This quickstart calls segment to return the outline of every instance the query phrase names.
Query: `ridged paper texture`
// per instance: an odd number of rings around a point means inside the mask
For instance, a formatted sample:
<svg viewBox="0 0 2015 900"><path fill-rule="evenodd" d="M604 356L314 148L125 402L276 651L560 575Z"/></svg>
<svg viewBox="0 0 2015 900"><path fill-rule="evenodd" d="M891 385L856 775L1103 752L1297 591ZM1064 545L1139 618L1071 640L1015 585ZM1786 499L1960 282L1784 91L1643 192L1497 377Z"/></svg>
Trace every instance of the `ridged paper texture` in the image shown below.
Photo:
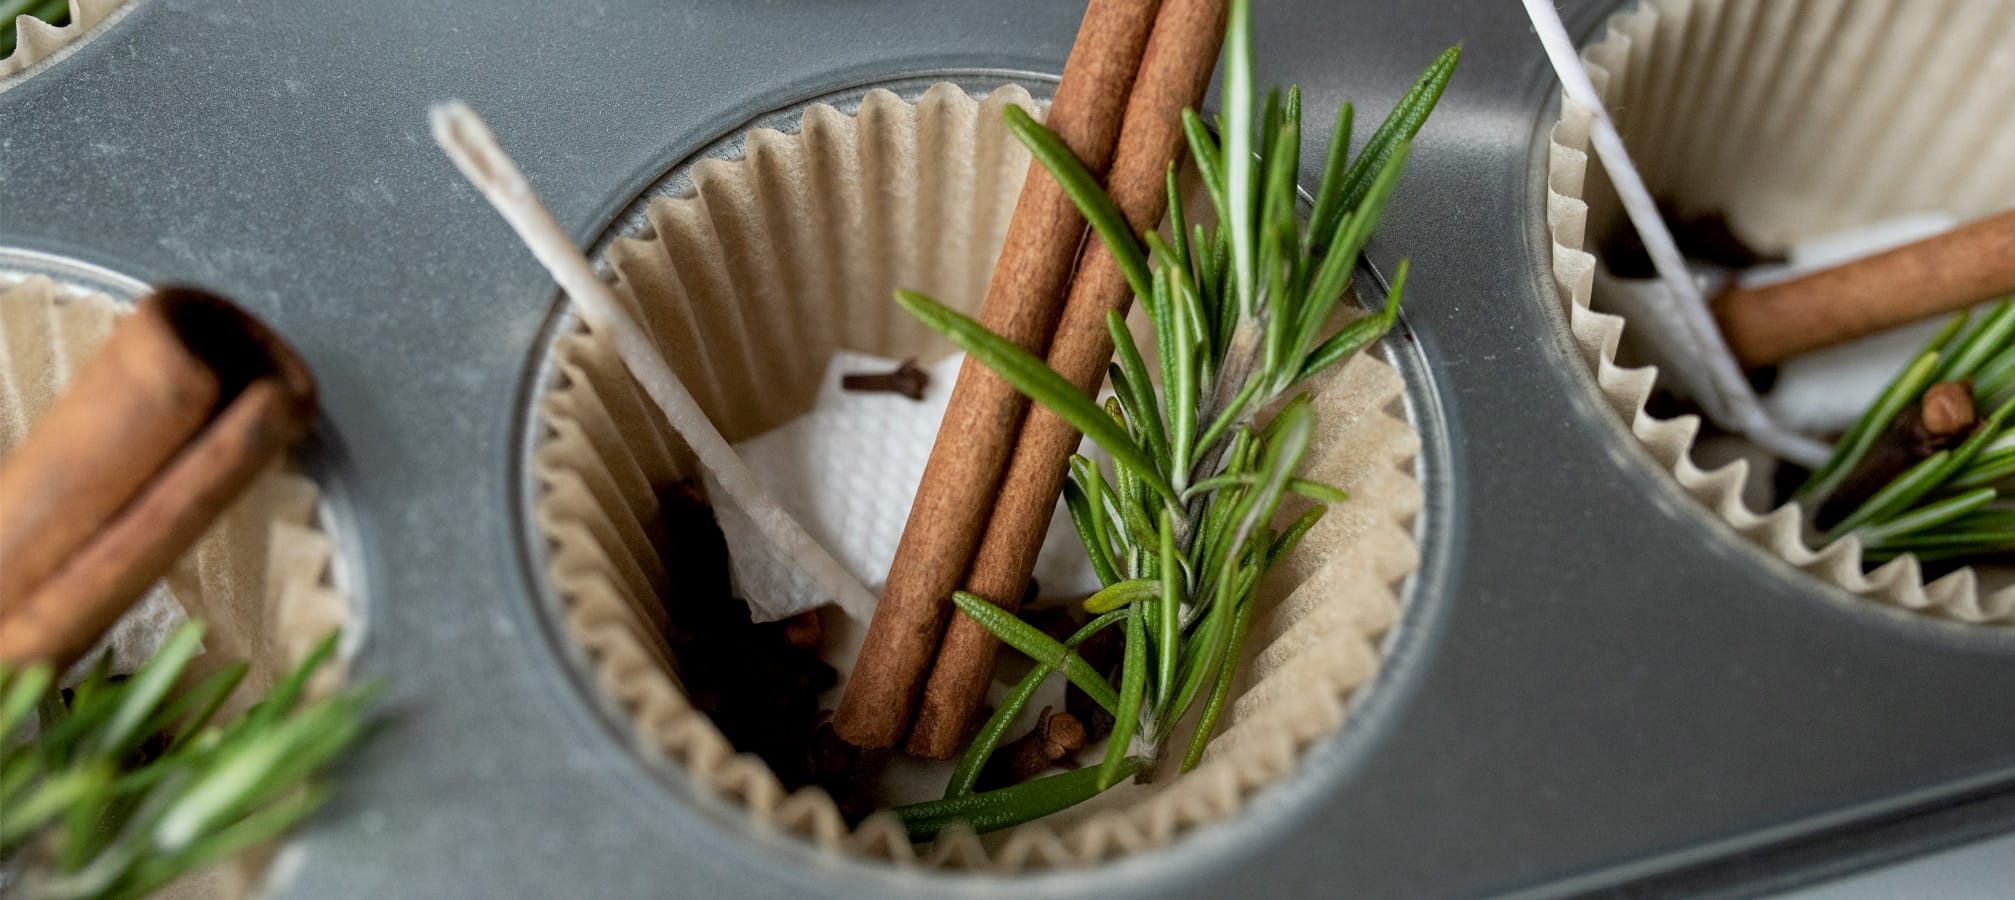
<svg viewBox="0 0 2015 900"><path fill-rule="evenodd" d="M1647 0L1610 20L1605 36L1581 52L1597 88L1654 195L1673 200L1682 215L1722 212L1739 235L1762 248L1779 249L1804 237L1913 212L1942 210L1968 221L2015 205L2015 81L2015 2L1996 0L1914 3L1897 0ZM1590 162L1590 111L1564 96L1549 148L1547 213L1555 279L1569 308L1570 330L1612 408L1689 493L1741 534L1815 577L1878 602L1967 622L2015 624L2015 585L1983 592L1980 573L1965 567L1927 583L1916 559L1907 555L1864 574L1859 540L1851 536L1814 551L1808 543L1800 507L1793 502L1759 515L1741 499L1751 472L1742 460L1705 472L1691 458L1701 422L1692 415L1662 421L1643 411L1657 378L1655 368L1620 368L1615 356L1627 322L1589 307L1595 259L1587 250L1591 240L1625 225L1606 179Z"/></svg>
<svg viewBox="0 0 2015 900"><path fill-rule="evenodd" d="M188 617L205 621L204 652L191 662L186 679L198 679L241 660L249 666L244 683L225 707L228 712L247 708L334 628L346 628L346 646L354 646L363 623L331 576L336 544L318 515L319 488L283 463L262 474L163 577L167 593ZM15 283L0 282L0 458L13 449L108 338L126 307L101 294L72 291L37 275ZM249 896L265 868L262 849L211 865L169 886L162 896ZM335 688L344 678L345 654L338 653L310 686L317 693ZM119 627L158 628L164 622L151 599L138 606Z"/></svg>
<svg viewBox="0 0 2015 900"><path fill-rule="evenodd" d="M60 27L24 14L17 18L16 46L8 56L0 59L0 83L12 75L26 71L66 47L75 44L127 4L130 0L69 0L70 9L68 23Z"/></svg>
<svg viewBox="0 0 2015 900"><path fill-rule="evenodd" d="M332 581L331 564L336 544L318 520L318 486L283 464L259 476L248 490L175 565L163 579L171 595L190 617L206 620L205 651L191 671L209 671L239 660L249 664L247 698L261 692L334 628L349 623L349 602ZM0 457L21 442L36 419L49 408L78 371L106 341L126 307L101 294L72 292L38 275L10 285L0 284Z"/></svg>
<svg viewBox="0 0 2015 900"><path fill-rule="evenodd" d="M671 575L651 547L648 527L659 513L654 488L697 472L688 454L603 342L578 332L555 343L556 376L538 402L543 438L535 453L537 525L549 543L549 574L563 600L568 633L591 653L599 686L633 716L645 750L667 756L759 821L830 847L902 863L1003 870L1083 865L1167 843L1194 827L1236 815L1254 790L1291 774L1303 748L1341 725L1351 697L1377 670L1382 636L1399 611L1397 583L1419 564L1411 523L1423 500L1411 466L1420 441L1401 416L1404 383L1391 365L1364 355L1322 377L1312 387L1325 418L1304 473L1350 492L1269 580L1249 641L1246 679L1201 767L1186 775L1116 790L1073 810L986 838L947 832L921 858L891 814L878 813L851 831L822 789L787 792L757 757L738 753L681 692L669 670L658 599ZM692 196L651 202L649 235L614 243L608 254L614 285L722 432L732 441L775 427L810 408L828 355L838 348L932 361L952 348L894 305L895 288L918 289L970 314L982 300L1030 159L1001 122L1005 105L1034 106L1025 92L1010 86L975 100L952 85L937 85L913 105L885 91L869 91L856 117L812 105L795 135L760 129L746 136L744 159L698 163Z"/></svg>

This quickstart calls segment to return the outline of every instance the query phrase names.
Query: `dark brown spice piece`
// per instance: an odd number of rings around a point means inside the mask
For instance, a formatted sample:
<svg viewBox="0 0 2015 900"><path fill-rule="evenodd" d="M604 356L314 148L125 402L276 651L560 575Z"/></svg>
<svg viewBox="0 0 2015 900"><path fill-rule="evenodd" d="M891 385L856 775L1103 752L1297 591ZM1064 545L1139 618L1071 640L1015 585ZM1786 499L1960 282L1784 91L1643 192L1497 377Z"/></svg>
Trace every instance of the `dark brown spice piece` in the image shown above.
<svg viewBox="0 0 2015 900"><path fill-rule="evenodd" d="M1731 269L1744 269L1767 263L1782 263L1786 257L1780 253L1766 254L1755 249L1734 232L1723 212L1715 209L1683 217L1669 199L1658 202L1659 212L1671 231L1681 253L1687 258ZM1648 254L1634 228L1623 227L1615 229L1599 243L1603 262L1615 277L1642 281L1658 277Z"/></svg>
<svg viewBox="0 0 2015 900"><path fill-rule="evenodd" d="M822 651L824 643L824 625L819 610L809 610L786 619L782 622L787 643L798 649L816 654Z"/></svg>
<svg viewBox="0 0 2015 900"><path fill-rule="evenodd" d="M1944 382L1930 387L1920 399L1904 408L1851 474L1819 505L1813 521L1821 529L1833 527L1906 470L1939 451L1956 446L1972 434L1978 423L1970 382Z"/></svg>
<svg viewBox="0 0 2015 900"><path fill-rule="evenodd" d="M842 376L841 387L846 391L896 393L915 401L921 401L929 382L929 374L917 366L915 359L906 359L894 370L884 373L847 373Z"/></svg>
<svg viewBox="0 0 2015 900"><path fill-rule="evenodd" d="M814 634L803 616L781 622L753 623L746 603L731 594L728 572L728 549L710 508L690 481L660 491L662 524L660 554L673 579L664 596L666 640L676 671L694 705L709 716L738 751L760 755L788 790L824 781L827 759L815 753L817 734L831 730L820 725L819 695L837 682L837 673L817 656L823 633Z"/></svg>
<svg viewBox="0 0 2015 900"><path fill-rule="evenodd" d="M975 785L976 790L985 791L1013 785L1033 778L1052 766L1078 767L1070 757L1087 744L1087 731L1081 722L1069 712L1056 712L1045 706L1033 730L998 750L982 771Z"/></svg>
<svg viewBox="0 0 2015 900"><path fill-rule="evenodd" d="M864 751L838 737L830 722L824 722L816 729L806 750L808 759L807 766L813 781L825 789L848 823L856 823L865 818L879 806L873 798Z"/></svg>

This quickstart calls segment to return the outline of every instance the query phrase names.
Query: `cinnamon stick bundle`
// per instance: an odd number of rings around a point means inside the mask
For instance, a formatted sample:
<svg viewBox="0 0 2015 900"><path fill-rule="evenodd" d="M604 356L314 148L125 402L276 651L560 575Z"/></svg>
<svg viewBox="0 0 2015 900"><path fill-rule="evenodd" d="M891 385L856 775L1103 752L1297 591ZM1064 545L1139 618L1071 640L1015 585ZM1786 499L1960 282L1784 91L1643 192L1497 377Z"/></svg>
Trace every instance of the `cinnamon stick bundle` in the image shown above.
<svg viewBox="0 0 2015 900"><path fill-rule="evenodd" d="M1106 190L1136 233L1157 227L1166 210L1165 174L1182 145L1181 111L1200 105L1216 63L1225 28L1226 0L1166 0L1157 16L1120 129L1119 140ZM1017 609L1068 473L1068 459L1081 440L1077 430L1047 408L1038 406L1030 412L1012 451L1006 474L964 588L1009 611ZM999 640L979 622L963 614L953 616L937 654L906 749L914 756L949 759L959 748L990 683ZM1133 294L1120 268L1102 240L1087 241L1046 362L1088 396L1102 383L1115 350L1106 322L1108 310L1126 314Z"/></svg>
<svg viewBox="0 0 2015 900"><path fill-rule="evenodd" d="M1770 365L1797 355L1967 307L2015 291L2015 210L2010 210L1912 244L1795 279L1751 289L1734 289L1713 301L1713 309L1732 352L1747 367Z"/></svg>
<svg viewBox="0 0 2015 900"><path fill-rule="evenodd" d="M890 747L903 737L951 608L950 596L967 570L1028 402L1002 378L971 358L962 365L868 633L833 723L841 738L864 748ZM1038 356L1047 350L1068 279L1087 226L1059 184L1033 159L978 318L985 326ZM1158 3L1154 0L1091 0L1048 113L1047 124L1093 174L1102 175L1110 162L1120 129L1121 112L1133 84Z"/></svg>
<svg viewBox="0 0 2015 900"><path fill-rule="evenodd" d="M0 662L18 665L40 660L62 668L81 656L203 532L264 467L306 432L314 411L314 385L304 365L286 344L225 299L188 288L163 288L144 298L0 468L0 628Z"/></svg>

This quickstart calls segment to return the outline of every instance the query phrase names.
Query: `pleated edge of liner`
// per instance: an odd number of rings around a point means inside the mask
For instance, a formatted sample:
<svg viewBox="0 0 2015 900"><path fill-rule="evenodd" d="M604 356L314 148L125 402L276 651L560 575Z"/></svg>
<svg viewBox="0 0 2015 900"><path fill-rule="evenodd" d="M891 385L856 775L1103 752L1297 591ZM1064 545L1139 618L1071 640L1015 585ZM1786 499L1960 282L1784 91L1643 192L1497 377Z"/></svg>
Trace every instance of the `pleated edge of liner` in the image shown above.
<svg viewBox="0 0 2015 900"><path fill-rule="evenodd" d="M141 0L70 0L70 21L67 25L57 26L24 14L18 18L16 45L9 55L0 59L0 94L12 88L65 56L108 25L123 17Z"/></svg>
<svg viewBox="0 0 2015 900"><path fill-rule="evenodd" d="M1628 422L1632 434L1690 496L1746 538L1811 576L1870 600L1914 612L1973 624L2015 625L2015 584L1982 597L1976 571L1965 566L1927 584L1917 557L1908 553L1865 573L1860 538L1850 535L1815 550L1807 544L1801 506L1795 500L1759 516L1741 500L1750 472L1747 460L1735 460L1711 471L1696 467L1691 454L1702 423L1695 414L1660 420L1644 410L1657 380L1657 367L1622 368L1614 360L1626 321L1622 316L1594 311L1590 303L1596 257L1584 249L1588 206L1582 195L1589 166L1589 128L1593 112L1562 93L1560 100L1561 116L1549 132L1546 212L1553 280L1567 307L1570 331L1611 410ZM1608 71L1593 58L1609 41L1626 40L1612 27L1606 36L1582 51L1600 94L1608 93Z"/></svg>

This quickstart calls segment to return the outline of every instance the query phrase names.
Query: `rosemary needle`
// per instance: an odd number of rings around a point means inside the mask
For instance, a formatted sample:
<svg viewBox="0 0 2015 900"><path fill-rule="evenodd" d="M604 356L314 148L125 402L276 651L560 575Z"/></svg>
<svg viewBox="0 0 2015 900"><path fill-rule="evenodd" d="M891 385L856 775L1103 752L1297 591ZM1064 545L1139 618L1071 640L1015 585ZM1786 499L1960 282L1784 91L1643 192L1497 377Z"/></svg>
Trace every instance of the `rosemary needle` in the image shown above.
<svg viewBox="0 0 2015 900"><path fill-rule="evenodd" d="M308 680L334 652L333 633L247 713L219 722L215 713L246 674L242 665L225 668L175 697L170 694L201 646L202 625L193 621L176 630L149 661L128 678L114 679L102 663L64 701L47 666L0 667L0 856L26 860L44 894L54 897L126 897L147 894L190 870L276 836L317 808L327 795L314 774L355 739L375 690L361 687L309 702L304 696ZM41 710L38 735L27 736L36 708ZM32 845L50 852L24 853Z"/></svg>

